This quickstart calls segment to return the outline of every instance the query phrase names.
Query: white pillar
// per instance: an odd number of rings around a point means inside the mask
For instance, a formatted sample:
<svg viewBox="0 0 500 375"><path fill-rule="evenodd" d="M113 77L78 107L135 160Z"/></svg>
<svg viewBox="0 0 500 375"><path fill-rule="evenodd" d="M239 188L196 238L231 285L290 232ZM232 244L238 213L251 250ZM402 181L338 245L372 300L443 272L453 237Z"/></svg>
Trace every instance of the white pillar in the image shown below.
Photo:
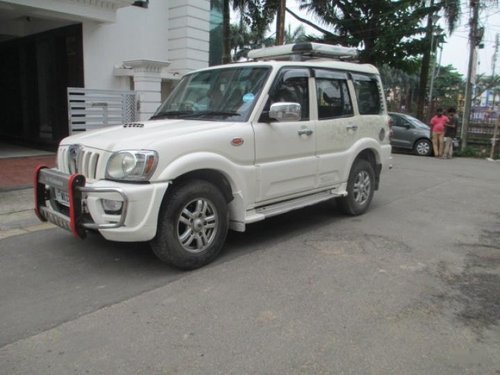
<svg viewBox="0 0 500 375"><path fill-rule="evenodd" d="M168 58L171 63L169 70L172 73L176 73L183 75L188 72L208 66L209 57L210 7L210 0L169 0L169 5Z"/></svg>
<svg viewBox="0 0 500 375"><path fill-rule="evenodd" d="M170 63L162 61L140 60L134 60L130 61L124 61L124 66L132 70L131 75L133 79L134 86L133 89L137 92L138 98L138 120L146 120L153 115L161 103L161 92L162 70L167 67Z"/></svg>

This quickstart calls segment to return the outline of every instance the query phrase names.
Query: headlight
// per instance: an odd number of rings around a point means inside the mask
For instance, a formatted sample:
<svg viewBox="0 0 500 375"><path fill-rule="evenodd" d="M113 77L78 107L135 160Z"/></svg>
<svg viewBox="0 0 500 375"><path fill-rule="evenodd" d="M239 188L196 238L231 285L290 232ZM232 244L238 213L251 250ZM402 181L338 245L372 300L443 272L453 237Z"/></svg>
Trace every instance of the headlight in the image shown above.
<svg viewBox="0 0 500 375"><path fill-rule="evenodd" d="M147 181L153 174L157 164L158 158L156 151L136 150L128 150L114 153L108 161L106 169L106 178L115 180L136 181Z"/></svg>

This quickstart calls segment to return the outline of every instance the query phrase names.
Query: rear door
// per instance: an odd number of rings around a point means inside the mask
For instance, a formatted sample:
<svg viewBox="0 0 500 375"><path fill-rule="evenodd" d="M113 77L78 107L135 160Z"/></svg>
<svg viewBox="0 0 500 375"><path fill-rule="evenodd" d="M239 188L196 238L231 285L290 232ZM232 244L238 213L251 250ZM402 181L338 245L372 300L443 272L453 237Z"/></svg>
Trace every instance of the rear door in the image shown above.
<svg viewBox="0 0 500 375"><path fill-rule="evenodd" d="M348 73L339 71L324 69L315 69L316 95L317 121L316 125L317 141L317 153L319 166L318 187L330 186L341 183L346 170L349 166L348 160L350 156L349 150L357 140L359 136L359 125L354 115L354 108L353 103L354 89L348 78Z"/></svg>

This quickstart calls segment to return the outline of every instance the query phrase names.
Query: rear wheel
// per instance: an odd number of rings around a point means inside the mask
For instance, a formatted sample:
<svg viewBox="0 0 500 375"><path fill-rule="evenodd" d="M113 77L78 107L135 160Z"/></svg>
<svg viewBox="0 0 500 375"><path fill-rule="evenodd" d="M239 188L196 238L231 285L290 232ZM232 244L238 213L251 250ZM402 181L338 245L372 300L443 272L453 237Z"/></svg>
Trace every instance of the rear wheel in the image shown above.
<svg viewBox="0 0 500 375"><path fill-rule="evenodd" d="M367 161L363 159L359 159L353 166L350 173L347 186L347 196L343 197L337 199L338 206L342 213L354 216L363 214L368 208L373 197L375 184L375 176L372 165Z"/></svg>
<svg viewBox="0 0 500 375"><path fill-rule="evenodd" d="M422 156L428 156L431 154L432 150L432 145L430 141L426 139L420 139L415 143L414 147L414 151L417 155Z"/></svg>
<svg viewBox="0 0 500 375"><path fill-rule="evenodd" d="M216 258L224 244L228 229L228 214L227 205L223 195L213 184L200 180L190 180L174 188L173 192L167 196L161 211L156 237L151 242L151 247L158 258L175 267L186 270L198 268L207 264Z"/></svg>

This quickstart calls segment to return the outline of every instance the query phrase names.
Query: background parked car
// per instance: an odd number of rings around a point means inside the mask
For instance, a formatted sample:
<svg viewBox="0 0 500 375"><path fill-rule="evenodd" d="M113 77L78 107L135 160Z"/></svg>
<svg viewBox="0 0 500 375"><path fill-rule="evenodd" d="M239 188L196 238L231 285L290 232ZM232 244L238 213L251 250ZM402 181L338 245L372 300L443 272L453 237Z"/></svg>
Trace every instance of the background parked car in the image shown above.
<svg viewBox="0 0 500 375"><path fill-rule="evenodd" d="M396 148L411 150L418 155L423 156L428 156L432 154L432 146L430 130L429 126L417 119L407 114L390 112L389 114L392 120L392 130L393 134L391 140L391 145Z"/></svg>

